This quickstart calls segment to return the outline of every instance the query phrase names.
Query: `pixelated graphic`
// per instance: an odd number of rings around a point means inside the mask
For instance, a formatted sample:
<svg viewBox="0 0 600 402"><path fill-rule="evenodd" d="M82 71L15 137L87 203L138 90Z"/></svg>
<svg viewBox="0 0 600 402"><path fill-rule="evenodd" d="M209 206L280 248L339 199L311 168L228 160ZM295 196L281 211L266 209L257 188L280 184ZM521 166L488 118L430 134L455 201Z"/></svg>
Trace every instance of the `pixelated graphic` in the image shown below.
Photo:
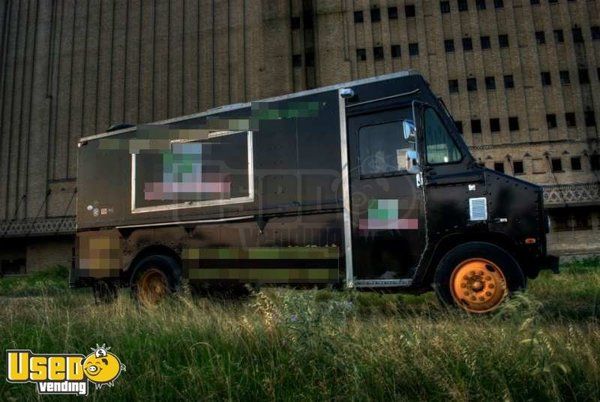
<svg viewBox="0 0 600 402"><path fill-rule="evenodd" d="M368 219L359 219L359 229L364 230L414 230L418 229L418 219L398 219L399 203L397 199L374 199L369 200L368 211Z"/></svg>
<svg viewBox="0 0 600 402"><path fill-rule="evenodd" d="M119 235L117 231L96 231L90 232L80 233L78 237L79 259L79 267L87 276L99 278L108 277L118 277L122 263L121 258L121 247Z"/></svg>
<svg viewBox="0 0 600 402"><path fill-rule="evenodd" d="M276 283L329 282L337 280L339 276L339 247L252 247L250 248L184 248L182 255L185 265L189 271L189 279L235 280L244 282L250 280L266 281Z"/></svg>

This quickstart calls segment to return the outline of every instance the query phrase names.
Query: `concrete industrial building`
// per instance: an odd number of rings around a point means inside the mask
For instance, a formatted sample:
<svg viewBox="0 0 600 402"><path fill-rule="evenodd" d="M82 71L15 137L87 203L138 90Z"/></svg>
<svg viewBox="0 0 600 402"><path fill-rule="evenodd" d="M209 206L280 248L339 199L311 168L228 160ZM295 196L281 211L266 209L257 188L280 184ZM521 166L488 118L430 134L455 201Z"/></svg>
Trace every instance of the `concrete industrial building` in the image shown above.
<svg viewBox="0 0 600 402"><path fill-rule="evenodd" d="M26 272L57 264L70 264L74 228L74 208L76 200L76 145L78 138L104 131L113 124L150 122L192 113L225 104L252 100L405 69L415 69L423 73L454 115L469 145L482 164L545 186L545 199L552 218L551 249L563 254L600 252L600 2L595 0L219 0L6 0L0 3L0 269L4 272Z"/></svg>

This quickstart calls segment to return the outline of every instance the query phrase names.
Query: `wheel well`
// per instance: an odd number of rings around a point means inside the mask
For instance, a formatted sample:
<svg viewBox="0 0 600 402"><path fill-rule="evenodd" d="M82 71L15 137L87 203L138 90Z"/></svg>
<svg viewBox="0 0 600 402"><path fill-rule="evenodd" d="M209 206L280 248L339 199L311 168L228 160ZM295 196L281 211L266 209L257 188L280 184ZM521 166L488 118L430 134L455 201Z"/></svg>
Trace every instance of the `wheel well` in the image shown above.
<svg viewBox="0 0 600 402"><path fill-rule="evenodd" d="M181 268L182 266L182 261L180 255L174 250L166 246L162 245L153 245L145 248L139 251L136 256L132 259L127 268L125 272L124 270L125 277L124 279L128 282L135 273L134 270L137 264L143 259L149 256L156 255L160 255L167 256L174 259Z"/></svg>
<svg viewBox="0 0 600 402"><path fill-rule="evenodd" d="M458 245L472 241L485 242L493 244L505 250L515 258L515 260L519 261L518 255L515 244L505 235L498 233L488 233L458 234L449 235L441 239L436 246L425 273L423 277L423 285L428 286L431 284L437 267L440 261L446 253Z"/></svg>

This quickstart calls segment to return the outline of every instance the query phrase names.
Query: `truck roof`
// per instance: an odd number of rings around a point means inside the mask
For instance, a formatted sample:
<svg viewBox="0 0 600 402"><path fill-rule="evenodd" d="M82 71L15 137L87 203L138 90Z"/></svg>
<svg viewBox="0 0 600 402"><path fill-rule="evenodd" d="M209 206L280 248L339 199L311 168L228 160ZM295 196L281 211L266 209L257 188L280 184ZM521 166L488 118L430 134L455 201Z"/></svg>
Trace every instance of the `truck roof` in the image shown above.
<svg viewBox="0 0 600 402"><path fill-rule="evenodd" d="M344 87L362 85L407 76L420 74L415 70L404 70L398 72L350 81L331 85L287 94L274 97L256 100L251 102L247 102L225 105L192 114L177 117L160 121L145 123L150 124L163 125L214 114L243 108L250 107L252 102L271 102L278 101L340 89ZM92 140L103 138L135 130L137 129L137 125L114 131L101 133L81 138L78 143L86 142Z"/></svg>

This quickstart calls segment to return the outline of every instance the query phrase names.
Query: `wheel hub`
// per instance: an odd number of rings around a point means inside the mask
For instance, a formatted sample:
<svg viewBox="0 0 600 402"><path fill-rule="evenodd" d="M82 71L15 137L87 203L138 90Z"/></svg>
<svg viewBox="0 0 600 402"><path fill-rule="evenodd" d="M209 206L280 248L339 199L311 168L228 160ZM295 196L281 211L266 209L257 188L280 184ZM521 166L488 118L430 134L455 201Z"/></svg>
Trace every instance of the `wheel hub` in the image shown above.
<svg viewBox="0 0 600 402"><path fill-rule="evenodd" d="M501 303L506 295L506 283L504 275L498 266L490 261L482 258L476 258L461 262L453 271L450 284L452 295L457 304L467 311L477 313L481 313L488 312L498 307Z"/></svg>

